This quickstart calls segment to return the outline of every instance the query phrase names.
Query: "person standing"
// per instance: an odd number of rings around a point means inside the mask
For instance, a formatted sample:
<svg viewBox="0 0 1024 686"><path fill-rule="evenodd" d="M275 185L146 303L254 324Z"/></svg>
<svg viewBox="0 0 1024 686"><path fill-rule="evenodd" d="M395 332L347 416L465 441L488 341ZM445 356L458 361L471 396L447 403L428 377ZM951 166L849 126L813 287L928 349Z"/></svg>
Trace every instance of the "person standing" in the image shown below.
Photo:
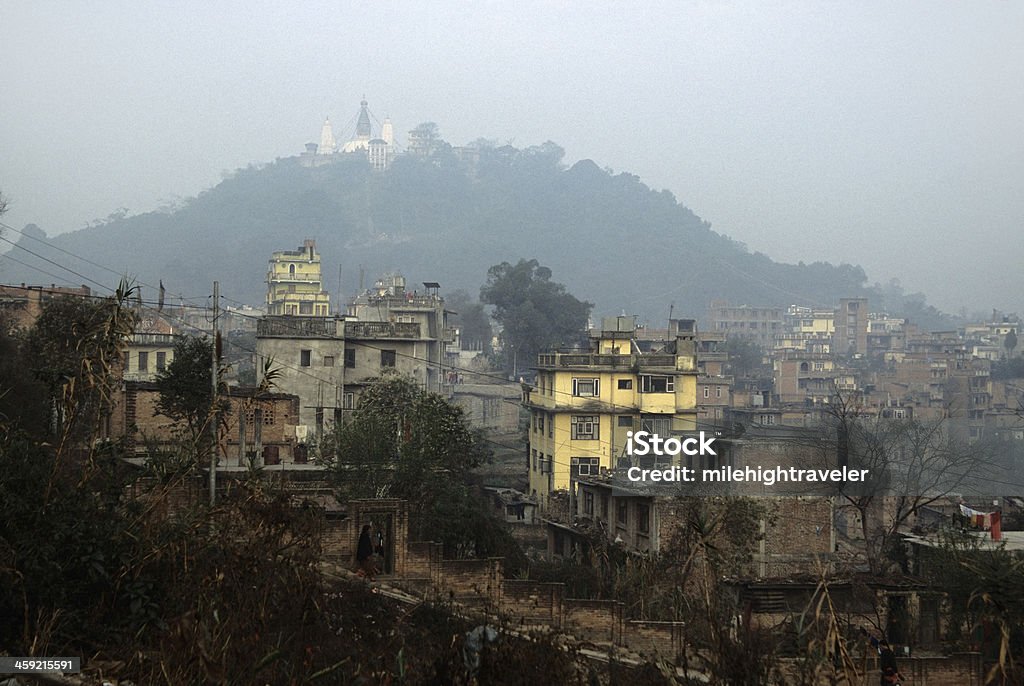
<svg viewBox="0 0 1024 686"><path fill-rule="evenodd" d="M370 533L371 529L371 525L367 524L363 526L358 542L356 558L357 562L357 573L371 581L373 580L376 573L376 566L374 558L374 548Z"/></svg>

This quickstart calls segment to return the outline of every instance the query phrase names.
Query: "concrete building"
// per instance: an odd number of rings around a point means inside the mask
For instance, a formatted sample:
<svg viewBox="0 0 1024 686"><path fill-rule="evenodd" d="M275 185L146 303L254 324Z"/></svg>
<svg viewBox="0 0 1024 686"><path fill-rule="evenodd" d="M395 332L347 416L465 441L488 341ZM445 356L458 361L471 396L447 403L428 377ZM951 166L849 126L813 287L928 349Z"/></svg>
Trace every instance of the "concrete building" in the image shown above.
<svg viewBox="0 0 1024 686"><path fill-rule="evenodd" d="M325 317L331 315L329 294L323 287L321 273L321 260L314 240L307 240L294 251L281 251L271 254L267 276L267 314L274 316L282 315L293 316L318 316Z"/></svg>
<svg viewBox="0 0 1024 686"><path fill-rule="evenodd" d="M257 323L256 370L261 374L267 362L280 373L274 384L277 390L296 396L299 400L298 421L298 434L300 441L320 435L329 425L342 419L343 410L353 406L354 399L344 393L345 369L344 319L335 317L318 317L280 315L263 317Z"/></svg>
<svg viewBox="0 0 1024 686"><path fill-rule="evenodd" d="M755 342L766 351L772 349L777 335L782 331L783 321L783 309L776 307L761 307L746 305L732 305L725 301L712 301L709 307L708 313L712 331L731 337L737 337Z"/></svg>
<svg viewBox="0 0 1024 686"><path fill-rule="evenodd" d="M155 309L143 308L139 311L140 316L134 332L127 342L123 370L123 380L128 381L146 382L155 381L159 373L165 370L174 358L174 347L178 334L171 322Z"/></svg>
<svg viewBox="0 0 1024 686"><path fill-rule="evenodd" d="M590 351L550 352L539 354L535 386L525 386L524 403L530 413L529 448L529 488L544 508L553 491L568 489L573 478L595 474L617 465L625 455L627 432L644 430L663 436L693 430L697 427L697 365L695 328L680 331L655 352L640 352L633 339L635 324L632 316L603 319L601 331L591 333Z"/></svg>
<svg viewBox="0 0 1024 686"><path fill-rule="evenodd" d="M0 313L7 318L11 326L16 329L28 329L34 324L46 303L56 298L63 297L90 297L91 292L88 286L83 285L78 287L68 286L36 286L23 284L17 285L0 285Z"/></svg>
<svg viewBox="0 0 1024 686"><path fill-rule="evenodd" d="M369 370L366 376L377 376L382 368L389 368L411 376L427 390L441 393L447 378L445 371L446 350L455 340L455 330L448 326L443 299L439 294L440 286L437 282L423 282L423 290L407 291L405 278L399 273L384 275L374 283L374 287L358 295L348 306L348 317L354 321L347 324L346 339L357 352L347 354L356 358L357 366L349 369ZM365 360L365 364L358 364L359 360ZM379 359L379 365L372 364Z"/></svg>
<svg viewBox="0 0 1024 686"><path fill-rule="evenodd" d="M299 433L310 437L319 436L344 419L345 412L355 409L363 389L382 374L398 374L409 378L429 392L444 392L449 375L445 373L445 349L454 332L446 326L444 302L438 293L439 284L427 281L424 292L406 292L404 277L392 275L376 281L375 286L354 298L345 317L279 315L262 317L257 324L257 369L261 370L268 360L273 360L280 374L275 387L300 398Z"/></svg>
<svg viewBox="0 0 1024 686"><path fill-rule="evenodd" d="M868 302L866 298L842 298L835 314L835 331L832 349L835 354L853 356L866 354L868 350L867 345L868 317Z"/></svg>

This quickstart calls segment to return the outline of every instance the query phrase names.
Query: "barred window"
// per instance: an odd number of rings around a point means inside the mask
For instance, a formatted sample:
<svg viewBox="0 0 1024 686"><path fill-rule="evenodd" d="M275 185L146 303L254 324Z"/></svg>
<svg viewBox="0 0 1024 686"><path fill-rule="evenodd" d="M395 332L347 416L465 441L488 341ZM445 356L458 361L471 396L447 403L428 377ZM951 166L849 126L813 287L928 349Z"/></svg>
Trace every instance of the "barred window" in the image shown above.
<svg viewBox="0 0 1024 686"><path fill-rule="evenodd" d="M599 416L579 416L573 415L571 418L571 438L574 440L597 440L599 437Z"/></svg>
<svg viewBox="0 0 1024 686"><path fill-rule="evenodd" d="M571 457L571 472L577 476L595 476L599 474L599 460L595 457Z"/></svg>

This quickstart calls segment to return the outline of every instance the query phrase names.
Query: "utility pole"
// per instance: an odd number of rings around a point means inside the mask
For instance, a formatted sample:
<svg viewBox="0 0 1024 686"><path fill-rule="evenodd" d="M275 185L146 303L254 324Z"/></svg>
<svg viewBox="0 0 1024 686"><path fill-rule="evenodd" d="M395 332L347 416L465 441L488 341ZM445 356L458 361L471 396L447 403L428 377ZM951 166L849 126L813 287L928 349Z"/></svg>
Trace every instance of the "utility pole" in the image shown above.
<svg viewBox="0 0 1024 686"><path fill-rule="evenodd" d="M211 377L212 389L210 415L212 440L210 459L209 492L210 503L211 507L215 504L216 486L216 471L218 456L218 421L217 408L218 396L218 332L219 304L219 281L213 281L213 303L211 371Z"/></svg>

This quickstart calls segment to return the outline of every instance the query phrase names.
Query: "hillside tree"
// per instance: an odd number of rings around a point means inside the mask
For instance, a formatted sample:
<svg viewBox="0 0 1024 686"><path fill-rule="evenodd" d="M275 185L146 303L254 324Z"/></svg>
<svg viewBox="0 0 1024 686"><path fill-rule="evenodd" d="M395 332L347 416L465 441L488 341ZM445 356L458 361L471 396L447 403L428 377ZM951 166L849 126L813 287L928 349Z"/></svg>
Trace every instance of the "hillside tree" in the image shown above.
<svg viewBox="0 0 1024 686"><path fill-rule="evenodd" d="M504 365L509 372L527 369L536 364L538 352L581 343L586 338L588 318L593 305L572 295L563 284L551 280L552 271L534 259L529 260L521 259L516 265L506 262L490 267L487 280L480 293L481 301L494 307L492 316L502 327L501 339Z"/></svg>

